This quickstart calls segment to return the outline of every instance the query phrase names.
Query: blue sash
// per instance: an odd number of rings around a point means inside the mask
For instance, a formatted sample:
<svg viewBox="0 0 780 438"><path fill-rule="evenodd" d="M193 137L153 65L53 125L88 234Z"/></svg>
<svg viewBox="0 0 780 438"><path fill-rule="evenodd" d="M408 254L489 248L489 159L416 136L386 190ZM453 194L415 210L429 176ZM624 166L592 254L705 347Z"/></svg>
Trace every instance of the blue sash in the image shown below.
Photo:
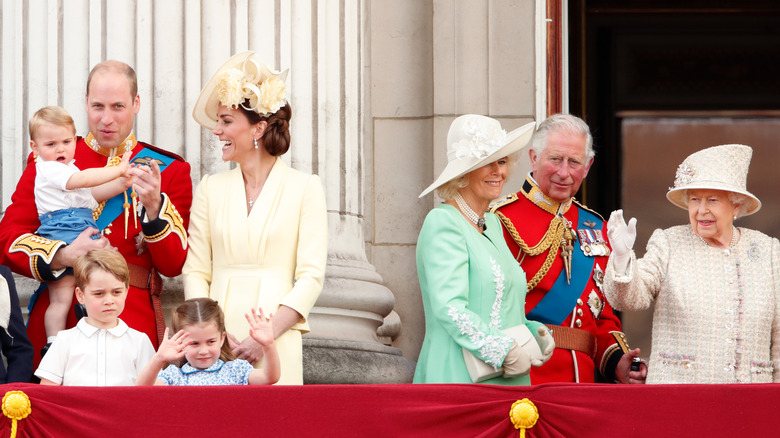
<svg viewBox="0 0 780 438"><path fill-rule="evenodd" d="M555 283L538 304L526 315L527 319L534 320L544 323L558 325L562 324L571 313L576 303L577 298L581 296L591 276L596 257L585 256L580 245L575 242L572 254L571 271L571 284L567 283L565 269L561 270ZM600 218L583 208L579 208L578 228L591 228L583 224L587 221L596 223L600 230L604 223Z"/></svg>
<svg viewBox="0 0 780 438"><path fill-rule="evenodd" d="M125 195L130 201L132 188L128 188L125 193L121 193L106 201L104 208L100 216L97 220L98 229L102 231L106 227L124 212L124 207ZM176 159L175 158L159 153L148 148L142 148L132 160L131 163L146 165L151 165L151 161L157 161L161 172L172 162Z"/></svg>

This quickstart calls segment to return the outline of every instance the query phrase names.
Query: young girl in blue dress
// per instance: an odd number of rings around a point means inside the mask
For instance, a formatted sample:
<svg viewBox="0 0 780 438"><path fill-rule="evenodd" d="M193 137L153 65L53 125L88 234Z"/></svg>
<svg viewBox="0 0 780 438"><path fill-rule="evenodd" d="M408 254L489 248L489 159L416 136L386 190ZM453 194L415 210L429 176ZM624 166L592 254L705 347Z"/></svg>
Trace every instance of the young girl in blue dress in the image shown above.
<svg viewBox="0 0 780 438"><path fill-rule="evenodd" d="M157 352L140 373L136 381L136 385L169 385L182 386L211 385L263 385L276 383L280 375L280 364L273 337L272 315L266 317L261 309L257 312L253 308L250 314L245 314L251 328L250 334L253 339L262 346L264 357L264 367L258 370L245 360L236 358L225 339L227 335L224 324L224 314L216 301L208 298L197 298L186 301L175 310L173 316L173 330L177 332L168 340L168 329L166 328L164 339Z"/></svg>

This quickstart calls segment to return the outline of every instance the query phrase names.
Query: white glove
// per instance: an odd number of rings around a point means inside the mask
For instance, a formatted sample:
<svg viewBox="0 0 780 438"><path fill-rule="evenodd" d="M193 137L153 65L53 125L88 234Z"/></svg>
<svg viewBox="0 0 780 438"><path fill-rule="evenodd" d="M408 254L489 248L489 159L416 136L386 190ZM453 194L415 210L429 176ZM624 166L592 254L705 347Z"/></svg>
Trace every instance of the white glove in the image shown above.
<svg viewBox="0 0 780 438"><path fill-rule="evenodd" d="M619 275L625 275L631 258L631 254L636 238L636 219L632 217L627 225L623 217L623 211L620 209L612 212L607 224L607 231L612 249L612 256L615 272Z"/></svg>
<svg viewBox="0 0 780 438"><path fill-rule="evenodd" d="M528 353L521 348L514 340L503 363L502 368L504 372L503 377L508 378L517 377L526 375L530 372L531 364L531 359Z"/></svg>
<svg viewBox="0 0 780 438"><path fill-rule="evenodd" d="M552 357L555 347L555 343L552 334L546 326L542 325L538 327L536 335L534 336L543 356L541 359L537 358L532 358L531 362L532 366L540 366Z"/></svg>

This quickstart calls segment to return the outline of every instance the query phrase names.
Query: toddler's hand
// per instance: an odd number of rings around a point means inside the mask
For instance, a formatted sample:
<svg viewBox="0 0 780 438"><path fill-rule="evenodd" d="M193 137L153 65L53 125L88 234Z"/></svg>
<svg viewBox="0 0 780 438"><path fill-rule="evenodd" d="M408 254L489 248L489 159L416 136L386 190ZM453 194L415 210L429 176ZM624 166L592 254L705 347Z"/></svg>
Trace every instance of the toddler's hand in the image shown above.
<svg viewBox="0 0 780 438"><path fill-rule="evenodd" d="M123 176L128 176L128 172L133 166L130 161L132 154L132 150L127 150L123 155L120 162L117 166L122 172Z"/></svg>
<svg viewBox="0 0 780 438"><path fill-rule="evenodd" d="M132 150L128 150L123 154L121 162L117 166L121 171L120 180L122 185L126 188L131 187L136 181L136 176L131 173L131 171L135 166L129 162L132 154Z"/></svg>
<svg viewBox="0 0 780 438"><path fill-rule="evenodd" d="M245 314L251 328L250 335L256 342L263 346L267 346L273 343L274 340L273 335L272 313L266 318L261 307L257 311L253 308L251 314Z"/></svg>

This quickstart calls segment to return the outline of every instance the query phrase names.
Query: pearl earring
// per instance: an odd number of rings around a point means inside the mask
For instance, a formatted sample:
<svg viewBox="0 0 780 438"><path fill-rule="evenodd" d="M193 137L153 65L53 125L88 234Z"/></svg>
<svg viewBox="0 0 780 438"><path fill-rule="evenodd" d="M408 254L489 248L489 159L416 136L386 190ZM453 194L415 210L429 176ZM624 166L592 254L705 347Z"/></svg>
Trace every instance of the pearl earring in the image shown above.
<svg viewBox="0 0 780 438"><path fill-rule="evenodd" d="M252 139L254 140L254 149L259 149L258 142L257 138Z"/></svg>
<svg viewBox="0 0 780 438"><path fill-rule="evenodd" d="M734 217L733 215L733 220L736 220L737 218L736 214Z"/></svg>

